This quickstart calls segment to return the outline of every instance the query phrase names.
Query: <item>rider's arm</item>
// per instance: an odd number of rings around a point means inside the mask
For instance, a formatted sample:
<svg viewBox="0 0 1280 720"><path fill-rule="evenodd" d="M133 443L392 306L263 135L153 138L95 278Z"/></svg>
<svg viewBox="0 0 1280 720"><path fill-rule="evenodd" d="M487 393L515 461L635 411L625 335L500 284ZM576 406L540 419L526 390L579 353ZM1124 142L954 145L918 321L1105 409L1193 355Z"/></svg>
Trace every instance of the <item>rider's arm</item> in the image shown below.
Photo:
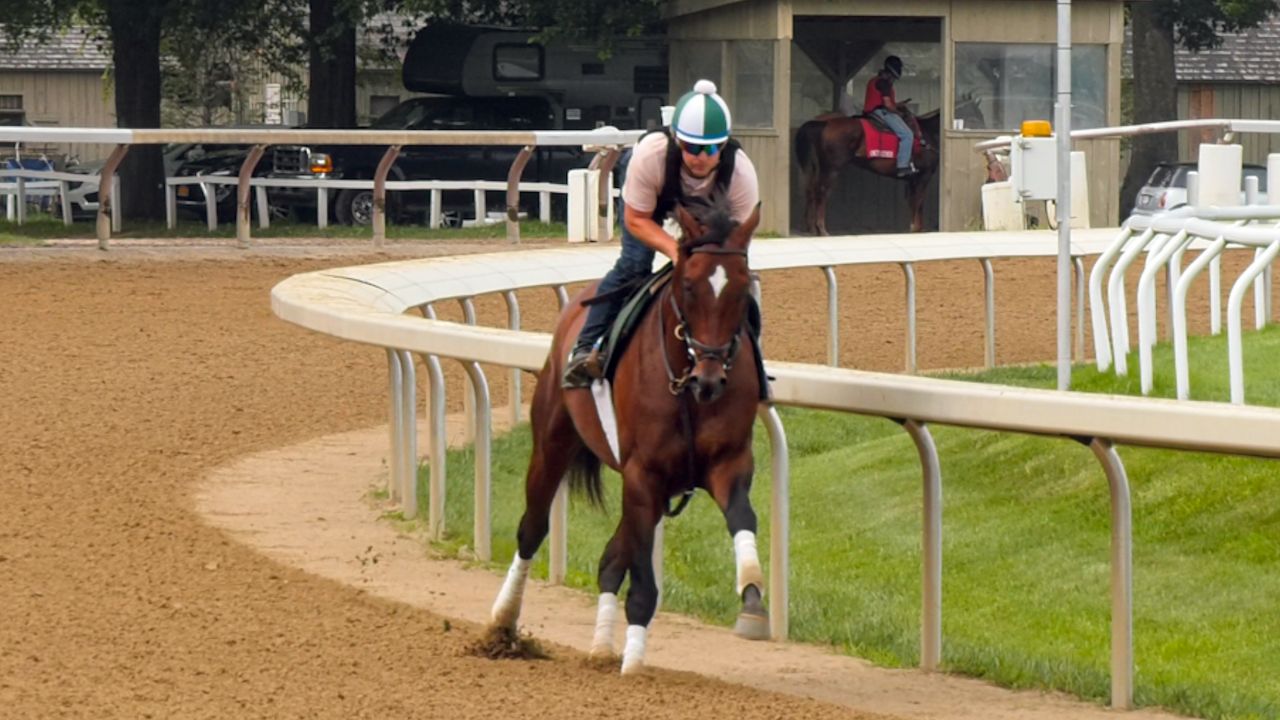
<svg viewBox="0 0 1280 720"><path fill-rule="evenodd" d="M882 79L878 81L883 84L881 87L883 98L884 107L893 113L897 113L898 109L894 95L893 83L885 79Z"/></svg>
<svg viewBox="0 0 1280 720"><path fill-rule="evenodd" d="M651 213L645 213L634 209L628 204L624 204L624 222L628 231L637 239L647 246L665 255L675 263L678 252L678 245L676 240L666 232L662 228L652 217Z"/></svg>

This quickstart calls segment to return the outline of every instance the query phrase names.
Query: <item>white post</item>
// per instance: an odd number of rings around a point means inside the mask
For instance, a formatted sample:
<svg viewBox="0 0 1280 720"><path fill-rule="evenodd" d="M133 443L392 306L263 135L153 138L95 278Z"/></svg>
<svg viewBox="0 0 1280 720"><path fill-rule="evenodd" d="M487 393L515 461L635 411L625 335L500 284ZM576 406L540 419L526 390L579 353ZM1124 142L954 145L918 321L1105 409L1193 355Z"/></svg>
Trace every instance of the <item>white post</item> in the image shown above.
<svg viewBox="0 0 1280 720"><path fill-rule="evenodd" d="M166 202L166 227L171 230L176 228L176 187L167 181L165 186Z"/></svg>
<svg viewBox="0 0 1280 720"><path fill-rule="evenodd" d="M1071 225L1071 0L1057 0L1057 101L1056 105L1057 169L1058 176L1056 204L1056 219L1058 226L1057 288L1057 386L1060 391L1070 389L1071 371Z"/></svg>

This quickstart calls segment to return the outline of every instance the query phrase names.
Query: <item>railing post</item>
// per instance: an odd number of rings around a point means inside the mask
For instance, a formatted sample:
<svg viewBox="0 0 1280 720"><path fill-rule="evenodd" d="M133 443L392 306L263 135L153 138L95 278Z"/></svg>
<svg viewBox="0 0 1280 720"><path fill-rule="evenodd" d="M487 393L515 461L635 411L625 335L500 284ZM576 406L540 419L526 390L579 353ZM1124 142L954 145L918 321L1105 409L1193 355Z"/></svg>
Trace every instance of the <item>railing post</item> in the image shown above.
<svg viewBox="0 0 1280 720"><path fill-rule="evenodd" d="M771 404L760 404L758 414L768 432L771 451L772 484L770 518L770 558L769 591L771 597L769 611L771 639L781 642L787 639L789 631L789 454L784 427L775 406Z"/></svg>
<svg viewBox="0 0 1280 720"><path fill-rule="evenodd" d="M984 357L985 367L990 369L995 367L996 353L995 326L995 315L994 274L989 258L981 258L979 261L982 267L984 279L984 303L985 309L984 316L985 320L984 335Z"/></svg>
<svg viewBox="0 0 1280 720"><path fill-rule="evenodd" d="M253 146L240 167L236 191L237 203L236 231L238 246L243 249L249 248L251 243L251 227L250 188L253 173L265 150L266 145L258 144Z"/></svg>
<svg viewBox="0 0 1280 720"><path fill-rule="evenodd" d="M474 446L474 490L473 545L476 556L482 563L492 560L490 519L491 477L491 414L488 384L479 363L472 361L463 361L462 365L474 390L475 421L473 426Z"/></svg>
<svg viewBox="0 0 1280 720"><path fill-rule="evenodd" d="M375 247L382 247L385 241L386 223L386 178L401 148L401 145L392 145L387 148L380 160L375 173L373 188L373 206L372 229L373 243Z"/></svg>
<svg viewBox="0 0 1280 720"><path fill-rule="evenodd" d="M906 336L906 372L913 375L917 373L916 335L916 291L913 263L904 261L901 265L905 280L906 319L907 323Z"/></svg>
<svg viewBox="0 0 1280 720"><path fill-rule="evenodd" d="M922 563L921 669L932 672L939 668L941 657L941 616L942 556L942 493L940 467L935 443L925 423L908 419L899 421L915 443L921 461L923 478Z"/></svg>
<svg viewBox="0 0 1280 720"><path fill-rule="evenodd" d="M97 218L96 230L100 250L107 250L113 226L113 195L115 175L121 162L131 146L125 144L115 145L99 174L99 210Z"/></svg>
<svg viewBox="0 0 1280 720"><path fill-rule="evenodd" d="M839 322L838 287L833 267L829 266L822 266L822 270L826 279L827 286L828 342L828 365L838 368L840 364L839 349Z"/></svg>
<svg viewBox="0 0 1280 720"><path fill-rule="evenodd" d="M534 148L530 144L521 148L508 172L506 194L506 239L513 244L519 244L520 240L519 215L519 186L521 177Z"/></svg>
<svg viewBox="0 0 1280 720"><path fill-rule="evenodd" d="M1127 710L1132 708L1134 684L1132 598L1132 520L1130 490L1124 466L1110 440L1103 438L1088 438L1087 443L1105 470L1110 488L1111 527L1111 706L1116 709Z"/></svg>
<svg viewBox="0 0 1280 720"><path fill-rule="evenodd" d="M512 368L510 374L509 396L511 405L509 418L512 429L519 424L522 414L522 375L523 371L518 368ZM508 309L508 329L516 331L521 330L521 321L520 310L517 296L514 291L509 290L502 293Z"/></svg>

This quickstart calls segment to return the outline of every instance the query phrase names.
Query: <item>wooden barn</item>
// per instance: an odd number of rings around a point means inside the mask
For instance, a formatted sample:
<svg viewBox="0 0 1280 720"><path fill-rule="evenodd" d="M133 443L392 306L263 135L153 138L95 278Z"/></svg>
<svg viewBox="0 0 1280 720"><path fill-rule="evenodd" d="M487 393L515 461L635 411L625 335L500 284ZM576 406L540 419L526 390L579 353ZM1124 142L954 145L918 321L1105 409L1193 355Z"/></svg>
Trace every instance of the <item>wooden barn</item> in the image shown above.
<svg viewBox="0 0 1280 720"><path fill-rule="evenodd" d="M889 55L899 55L907 66L896 93L922 115L938 109L942 114L941 166L926 206L925 229L952 231L979 228L980 188L986 177L984 158L972 150L976 143L1016 130L1025 119L1052 119L1055 75L1056 3L1030 0L674 0L667 5L672 91L675 98L701 76L716 80L735 114L734 131L758 167L765 201L763 228L787 235L800 229L803 221L803 187L793 155L795 129L816 115L837 110L859 112L865 84ZM1120 0L1086 0L1072 3L1074 129L1118 125L1125 11ZM829 206L826 225L833 234L906 231L909 221L902 183L851 167L842 174ZM1119 173L1119 140L1078 141L1075 148L1089 153L1091 223L1096 226L1117 224Z"/></svg>
<svg viewBox="0 0 1280 720"><path fill-rule="evenodd" d="M110 57L83 28L71 28L43 43L28 43L15 48L0 45L0 124L41 126L110 127L115 126L114 99L105 75L112 64ZM68 154L78 155L82 161L104 156L109 149L96 144L70 144L65 146L50 145L25 149L38 154L43 153L53 160ZM0 154L11 156L14 147L0 147Z"/></svg>

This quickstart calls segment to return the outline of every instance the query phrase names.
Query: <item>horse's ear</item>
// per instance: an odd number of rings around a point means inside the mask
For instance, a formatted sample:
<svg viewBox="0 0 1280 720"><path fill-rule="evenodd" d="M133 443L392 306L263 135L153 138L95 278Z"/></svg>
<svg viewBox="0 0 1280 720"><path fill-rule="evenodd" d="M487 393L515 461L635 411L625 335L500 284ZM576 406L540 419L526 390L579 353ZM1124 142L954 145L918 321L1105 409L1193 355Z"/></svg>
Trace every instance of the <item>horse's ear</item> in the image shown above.
<svg viewBox="0 0 1280 720"><path fill-rule="evenodd" d="M683 238L684 241L699 237L705 232L698 220L681 204L677 204L675 208L676 219L682 230ZM679 244L681 251L686 247L686 243L682 241Z"/></svg>
<svg viewBox="0 0 1280 720"><path fill-rule="evenodd" d="M761 203L757 203L751 215L744 221L735 227L730 237L730 244L736 247L740 247L745 248L750 242L759 223L761 211Z"/></svg>

